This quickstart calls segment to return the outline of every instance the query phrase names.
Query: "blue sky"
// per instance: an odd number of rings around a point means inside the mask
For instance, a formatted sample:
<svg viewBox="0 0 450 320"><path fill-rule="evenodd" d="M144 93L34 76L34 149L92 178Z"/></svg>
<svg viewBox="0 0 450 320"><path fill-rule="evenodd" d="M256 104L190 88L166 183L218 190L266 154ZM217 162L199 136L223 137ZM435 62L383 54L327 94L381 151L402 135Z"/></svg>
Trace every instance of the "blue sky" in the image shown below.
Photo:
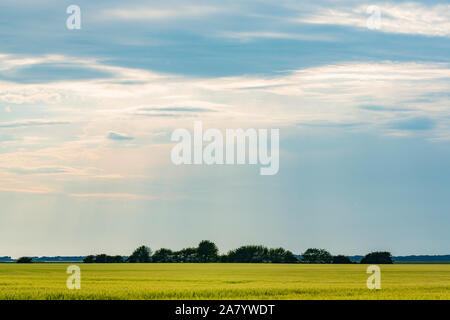
<svg viewBox="0 0 450 320"><path fill-rule="evenodd" d="M299 254L309 247L323 247L335 254L359 254L374 250L389 250L394 254L448 254L450 216L450 4L442 1L407 2L313 1L107 1L34 1L3 0L0 4L0 226L0 255L79 255L101 253L127 254L140 243L154 248L195 246L202 239L214 240L223 252L243 244L262 244L272 247L282 246ZM197 119L209 128L280 128L280 170L276 176L259 176L259 166L175 166L170 162L171 132L177 128L191 128ZM81 30L66 29L67 7L73 3L81 7ZM367 28L368 7L375 4L381 11L381 29Z"/></svg>

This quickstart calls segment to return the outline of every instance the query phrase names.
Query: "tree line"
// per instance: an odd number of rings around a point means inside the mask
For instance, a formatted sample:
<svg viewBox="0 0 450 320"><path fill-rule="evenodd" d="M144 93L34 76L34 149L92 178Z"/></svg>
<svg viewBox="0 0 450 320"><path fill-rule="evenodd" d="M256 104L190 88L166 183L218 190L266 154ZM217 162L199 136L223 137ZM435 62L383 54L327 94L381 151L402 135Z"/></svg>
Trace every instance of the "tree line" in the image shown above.
<svg viewBox="0 0 450 320"><path fill-rule="evenodd" d="M230 251L226 254L220 255L216 244L207 240L202 240L196 248L187 248L177 251L165 248L161 248L153 253L149 247L145 246L141 246L134 250L132 254L127 257L119 256L111 256L104 254L86 256L83 261L86 263L190 263L306 263L329 264L348 264L355 263L348 256L342 255L333 256L326 249L309 248L299 257L295 255L290 251L282 248L270 248L260 245L246 245ZM363 257L359 263L366 264L393 264L391 252L371 252Z"/></svg>

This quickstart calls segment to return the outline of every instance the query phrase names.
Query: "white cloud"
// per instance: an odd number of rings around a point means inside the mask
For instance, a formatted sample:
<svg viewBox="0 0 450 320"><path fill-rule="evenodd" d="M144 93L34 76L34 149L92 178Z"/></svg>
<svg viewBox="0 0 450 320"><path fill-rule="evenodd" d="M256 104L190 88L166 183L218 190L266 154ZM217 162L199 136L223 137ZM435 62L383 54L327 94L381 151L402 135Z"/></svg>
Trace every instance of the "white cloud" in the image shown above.
<svg viewBox="0 0 450 320"><path fill-rule="evenodd" d="M6 170L0 168L0 191L7 192L19 193L40 194L46 194L55 193L55 190L52 189L52 187L47 186L38 181L34 182L34 183L27 179L21 178L17 178L12 174Z"/></svg>
<svg viewBox="0 0 450 320"><path fill-rule="evenodd" d="M253 32L245 31L239 32L224 32L218 33L218 36L233 39L237 39L244 42L249 41L256 39L287 39L291 40L314 41L334 41L336 40L329 36L296 33L278 32L271 32L269 31L265 32L257 31Z"/></svg>
<svg viewBox="0 0 450 320"><path fill-rule="evenodd" d="M126 136L150 136L148 124L156 131L180 125L195 116L217 123L232 120L240 122L246 119L251 122L289 124L297 121L362 122L377 124L380 116L362 114L359 105L378 105L386 107L402 105L408 102L408 107L416 112L433 112L440 116L449 111L446 106L447 98L438 94L449 91L450 66L444 63L397 63L393 62L365 63L353 62L294 70L273 76L245 76L202 79L169 75L145 70L111 66L95 60L79 60L85 67L111 71L112 77L87 80L61 81L35 85L4 82L0 89L0 99L3 92L48 92L62 97L63 101L57 105L51 104L44 106L50 111L66 112L72 120L76 115L78 121L85 124L86 137L99 139L113 128L134 128ZM26 122L0 123L4 127L27 126L53 124L50 119L48 123ZM431 102L421 103L414 102L436 93ZM51 57L47 59L73 61L71 57ZM28 61L41 61L40 59L22 58ZM74 105L65 109L61 106L73 103ZM215 112L201 112L210 108ZM190 112L180 112L184 109Z"/></svg>
<svg viewBox="0 0 450 320"><path fill-rule="evenodd" d="M36 119L31 119L27 120L24 120L8 122L0 122L0 128L13 128L28 127L41 126L62 125L68 124L71 122L60 120L56 120Z"/></svg>
<svg viewBox="0 0 450 320"><path fill-rule="evenodd" d="M82 172L73 168L65 167L10 167L0 167L0 169L2 169L7 171L11 173L15 173L23 175L51 175L72 174L77 175L82 174Z"/></svg>
<svg viewBox="0 0 450 320"><path fill-rule="evenodd" d="M379 31L390 33L411 34L446 37L450 36L450 4L427 5L411 2L391 4L386 2L384 3L369 3L379 7L381 11L381 27ZM367 28L367 20L370 15L366 11L369 5L361 5L357 7L345 7L336 9L332 8L317 7L314 12L300 17L297 21L304 23L321 24L341 25L360 28Z"/></svg>
<svg viewBox="0 0 450 320"><path fill-rule="evenodd" d="M8 186L4 186L0 185L0 191L6 192L21 193L40 194L49 194L54 192L52 190L45 187L39 188L40 187L22 188L16 188Z"/></svg>
<svg viewBox="0 0 450 320"><path fill-rule="evenodd" d="M128 20L139 20L151 22L153 20L164 20L164 21L172 19L189 18L215 14L223 10L218 8L207 6L189 6L175 7L152 8L147 7L125 8L118 8L105 10L101 14L102 18Z"/></svg>
<svg viewBox="0 0 450 320"><path fill-rule="evenodd" d="M60 94L53 92L49 92L44 90L40 90L38 87L29 91L26 86L21 89L17 90L17 91L13 89L9 91L6 88L0 89L0 100L8 103L17 104L26 104L24 103L32 104L41 102L49 104L55 104L61 102L61 98ZM14 85L10 87L19 87Z"/></svg>
<svg viewBox="0 0 450 320"><path fill-rule="evenodd" d="M22 84L3 81L0 87L0 94L32 92L52 93L61 97L61 102L44 104L38 108L45 118L0 122L0 129L14 128L14 141L1 144L0 167L10 168L12 163L23 171L9 170L8 175L27 184L17 186L5 184L0 189L7 189L49 192L54 190L84 198L89 198L83 188L73 190L64 182L71 181L107 183L113 179L120 179L120 183L143 179L159 181L164 170L158 169L167 165L170 152L169 135L158 137L157 132L169 132L174 128L192 126L193 116L201 120L209 127L226 128L232 125L238 127L274 127L303 125L308 128L328 126L336 129L353 131L372 130L391 135L409 134L391 127L393 122L418 117L428 117L437 123L420 133L439 142L450 136L447 122L450 116L448 92L450 92L450 65L442 63L397 63L393 62L365 63L353 62L300 69L269 76L249 76L206 78L177 76L136 69L110 66L98 61L82 61L88 67L111 71L112 77L86 80L70 80L36 84ZM112 143L104 137L111 132L113 139L135 137L132 147L123 148L129 143ZM77 168L57 175L47 168ZM177 117L149 117L145 114L176 113ZM386 111L378 113L362 107L373 104ZM106 193L94 193L98 197L113 198ZM42 188L42 175L46 175L45 188ZM40 174L24 174L24 172L36 172L37 167ZM120 196L114 198L136 198L136 196ZM402 112L394 112L397 107L402 108ZM144 190L137 190L137 194L145 194ZM72 61L71 56L62 60ZM42 60L29 58L28 61ZM61 125L70 122L70 126Z"/></svg>
<svg viewBox="0 0 450 320"><path fill-rule="evenodd" d="M68 195L71 197L78 198L88 198L86 199L93 198L115 199L138 200L152 200L156 198L146 195L135 194L125 193L82 193L84 194L78 193L73 193Z"/></svg>
<svg viewBox="0 0 450 320"><path fill-rule="evenodd" d="M134 138L128 135L121 133L113 132L109 132L108 136L108 139L120 141L125 140L133 140Z"/></svg>

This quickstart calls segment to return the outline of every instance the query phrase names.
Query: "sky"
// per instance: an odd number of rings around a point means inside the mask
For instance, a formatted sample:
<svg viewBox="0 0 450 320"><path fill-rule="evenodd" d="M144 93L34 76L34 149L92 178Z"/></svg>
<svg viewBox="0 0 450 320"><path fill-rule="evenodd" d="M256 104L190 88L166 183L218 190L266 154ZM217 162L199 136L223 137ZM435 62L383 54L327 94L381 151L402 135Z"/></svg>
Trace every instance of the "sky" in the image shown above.
<svg viewBox="0 0 450 320"><path fill-rule="evenodd" d="M103 253L128 255L138 245L179 249L196 245L205 238L214 241L222 253L245 244L261 244L271 247L283 247L299 254L311 247L327 248L332 254L362 254L376 250L388 250L395 254L450 254L450 3L443 1L404 2L318 1L137 1L44 0L40 1L1 0L0 13L0 256L84 255ZM259 176L259 165L174 165L170 158L172 132L178 128L193 129L194 121L201 121L204 128L280 129L280 167L277 175ZM81 29L67 29L69 5L80 6ZM379 28L373 28L374 9L380 12Z"/></svg>

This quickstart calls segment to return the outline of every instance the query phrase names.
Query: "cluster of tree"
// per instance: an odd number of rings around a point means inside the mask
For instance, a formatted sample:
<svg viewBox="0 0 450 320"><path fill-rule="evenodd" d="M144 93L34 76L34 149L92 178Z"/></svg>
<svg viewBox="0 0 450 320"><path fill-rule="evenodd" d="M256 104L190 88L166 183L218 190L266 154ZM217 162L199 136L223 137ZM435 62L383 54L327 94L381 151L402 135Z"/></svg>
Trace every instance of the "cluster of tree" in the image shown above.
<svg viewBox="0 0 450 320"><path fill-rule="evenodd" d="M232 250L226 255L222 256L222 262L239 263L297 263L298 261L297 257L291 252L282 248L271 249L261 246L247 245L249 246L243 246L234 250Z"/></svg>
<svg viewBox="0 0 450 320"><path fill-rule="evenodd" d="M146 246L139 246L126 260L126 262L135 263L147 263L151 262L151 255L152 253L150 248Z"/></svg>
<svg viewBox="0 0 450 320"><path fill-rule="evenodd" d="M393 261L392 256L390 252L372 252L363 257L360 262L362 264L393 264Z"/></svg>
<svg viewBox="0 0 450 320"><path fill-rule="evenodd" d="M186 248L179 251L171 251L173 250L163 248L156 251L152 258L152 262L163 263L190 262L195 262L206 263L210 262L233 263L295 263L299 261L293 253L282 248L273 249L269 249L263 246L250 245L241 247L231 251L227 254L219 256L217 246L213 243L204 239L197 248Z"/></svg>
<svg viewBox="0 0 450 320"><path fill-rule="evenodd" d="M136 263L147 263L151 262L151 249L145 246L141 246L135 250L130 256L126 258L122 256L118 255L114 256L110 256L106 254L92 255L86 256L83 260L84 263L121 263L125 262Z"/></svg>
<svg viewBox="0 0 450 320"><path fill-rule="evenodd" d="M114 256L110 256L105 254L100 254L98 255L90 255L86 256L83 260L84 263L120 263L124 262L124 258L122 256L118 255Z"/></svg>
<svg viewBox="0 0 450 320"><path fill-rule="evenodd" d="M333 257L329 252L324 249L321 249L311 248L309 249L308 249L303 253L301 258L301 262L306 263L321 263L328 264L333 262Z"/></svg>
<svg viewBox="0 0 450 320"><path fill-rule="evenodd" d="M355 263L348 256L342 255L332 256L327 250L323 249L310 248L303 253L300 262L303 263L323 263L344 264L348 264ZM361 264L392 264L393 262L392 256L390 252L373 252L364 256L360 261Z"/></svg>
<svg viewBox="0 0 450 320"><path fill-rule="evenodd" d="M336 255L338 256L333 256L332 264L349 264L353 263L351 259L347 256L343 255Z"/></svg>
<svg viewBox="0 0 450 320"><path fill-rule="evenodd" d="M33 261L34 260L30 257L22 257L18 258L16 262L19 263L32 263Z"/></svg>
<svg viewBox="0 0 450 320"><path fill-rule="evenodd" d="M249 245L240 247L230 251L226 254L220 255L217 247L213 242L206 240L202 240L196 248L185 248L178 251L174 251L164 248L159 249L153 255L150 248L146 246L140 246L127 258L119 255L111 256L104 254L86 256L82 261L86 263L121 263L125 262L134 263L210 263L214 262L219 263L303 263L326 264L348 264L355 263L348 256L342 255L333 256L326 249L309 248L302 254L300 259L290 251L280 248L270 249L266 247L258 245ZM360 262L362 264L392 264L393 260L390 252L372 252L363 257ZM18 263L30 263L34 261L31 257L22 257L17 260Z"/></svg>
<svg viewBox="0 0 450 320"><path fill-rule="evenodd" d="M263 246L250 245L241 247L231 251L227 254L223 255L219 255L217 247L214 243L206 240L203 240L197 248L186 248L175 252L169 249L163 248L156 251L152 258L152 262L163 263L190 262L195 262L206 263L210 262L233 263L295 263L299 261L293 253L282 248L273 249L269 249Z"/></svg>
<svg viewBox="0 0 450 320"><path fill-rule="evenodd" d="M290 251L280 248L270 249L266 247L258 245L249 245L240 247L230 251L226 254L220 255L217 247L213 242L206 240L202 240L196 248L187 248L177 251L165 248L158 249L152 256L152 251L147 246L141 246L134 251L126 260L119 256L111 257L104 254L95 256L89 256L85 258L84 262L96 262L100 263L117 262L144 263L210 263L214 262L219 263L302 263L327 264L349 264L354 263L348 256L342 255L333 256L326 249L308 248L302 255L300 259ZM393 263L391 254L388 252L372 252L363 257L360 262L364 264L382 264Z"/></svg>
<svg viewBox="0 0 450 320"><path fill-rule="evenodd" d="M173 251L169 249L163 248L160 249L155 252L152 257L152 261L156 263L175 263L179 262L190 263L197 263L220 262L221 259L219 255L217 246L213 242L206 240L202 240L199 244L197 248L185 248L181 250L177 251Z"/></svg>
<svg viewBox="0 0 450 320"><path fill-rule="evenodd" d="M120 256L109 256L105 254L87 256L83 261L87 263L118 263L122 262L137 263L147 263L151 262L156 263L227 263L298 263L297 257L291 252L282 248L270 249L263 246L252 245L244 246L234 250L231 250L228 254L220 255L216 244L207 240L202 240L196 248L187 248L177 251L165 248L161 248L154 253L146 246L141 246L134 251L129 257L125 259Z"/></svg>

